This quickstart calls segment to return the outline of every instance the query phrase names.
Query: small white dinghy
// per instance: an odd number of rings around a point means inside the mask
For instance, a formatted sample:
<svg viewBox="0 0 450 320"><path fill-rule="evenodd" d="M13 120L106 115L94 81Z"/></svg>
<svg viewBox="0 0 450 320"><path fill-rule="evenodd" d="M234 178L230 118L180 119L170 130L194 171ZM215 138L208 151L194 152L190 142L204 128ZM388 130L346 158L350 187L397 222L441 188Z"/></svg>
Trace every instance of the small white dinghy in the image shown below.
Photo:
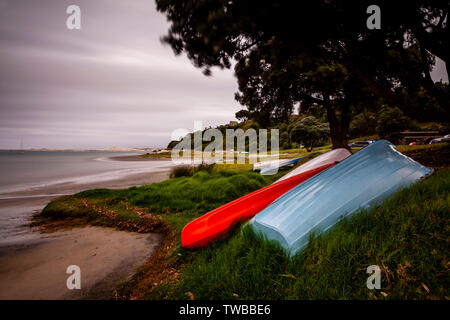
<svg viewBox="0 0 450 320"><path fill-rule="evenodd" d="M351 155L350 151L344 148L338 148L325 153L303 164L282 177L278 180L276 182L280 181L313 169L332 163L341 161L345 159Z"/></svg>

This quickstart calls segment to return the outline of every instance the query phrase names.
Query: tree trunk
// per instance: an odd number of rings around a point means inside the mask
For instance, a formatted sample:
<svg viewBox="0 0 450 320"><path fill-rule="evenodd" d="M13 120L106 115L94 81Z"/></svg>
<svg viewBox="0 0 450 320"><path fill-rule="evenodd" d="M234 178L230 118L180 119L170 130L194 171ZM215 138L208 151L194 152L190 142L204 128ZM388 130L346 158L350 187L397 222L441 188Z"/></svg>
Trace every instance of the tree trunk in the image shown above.
<svg viewBox="0 0 450 320"><path fill-rule="evenodd" d="M324 106L327 112L327 116L330 127L330 135L332 143L332 148L335 149L340 148L344 148L349 149L348 142L348 138L349 126L350 120L348 107L344 107L341 113L340 120L336 115L335 109L332 106L328 96L324 94Z"/></svg>
<svg viewBox="0 0 450 320"><path fill-rule="evenodd" d="M332 143L332 149L343 148L350 149L348 145L348 138L347 133L339 130L335 131L334 132L331 128L331 122L330 124L330 135Z"/></svg>

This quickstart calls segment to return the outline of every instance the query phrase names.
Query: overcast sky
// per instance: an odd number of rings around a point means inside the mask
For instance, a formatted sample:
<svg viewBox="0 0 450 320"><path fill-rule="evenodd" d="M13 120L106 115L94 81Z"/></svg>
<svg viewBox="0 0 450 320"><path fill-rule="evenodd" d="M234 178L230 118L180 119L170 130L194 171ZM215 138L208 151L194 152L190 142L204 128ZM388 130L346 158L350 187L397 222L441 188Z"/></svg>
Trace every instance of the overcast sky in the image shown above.
<svg viewBox="0 0 450 320"><path fill-rule="evenodd" d="M153 0L52 0L0 0L0 148L18 148L22 137L25 148L36 147L63 148L99 148L115 146L128 147L165 147L170 140L172 131L178 128L193 129L194 120L202 121L204 126L224 124L234 119L235 112L242 108L234 99L237 83L231 70L214 70L213 77L206 77L183 56L175 56L169 46L161 44L160 37L166 34L168 27L165 17L157 11ZM77 4L81 9L81 30L69 30L66 26L66 7L71 4Z"/></svg>
<svg viewBox="0 0 450 320"><path fill-rule="evenodd" d="M171 134L177 128L193 129L194 121L202 121L204 126L224 124L234 119L235 112L242 108L234 99L237 83L231 70L214 70L212 77L206 77L183 56L175 56L169 46L162 45L159 38L167 33L168 25L164 16L157 12L153 0L0 0L0 148L18 148L23 137L24 148L100 148L116 146L125 147L165 147L170 140ZM71 3L81 7L81 30L68 30L66 26L66 9ZM441 65L433 74L434 79L446 78Z"/></svg>

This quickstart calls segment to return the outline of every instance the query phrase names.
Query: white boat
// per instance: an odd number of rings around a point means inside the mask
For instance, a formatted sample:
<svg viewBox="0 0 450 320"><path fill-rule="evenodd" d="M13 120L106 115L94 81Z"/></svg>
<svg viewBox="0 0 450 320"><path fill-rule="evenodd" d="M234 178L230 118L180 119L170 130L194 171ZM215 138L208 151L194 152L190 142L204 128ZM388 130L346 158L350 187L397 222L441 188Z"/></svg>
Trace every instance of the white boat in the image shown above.
<svg viewBox="0 0 450 320"><path fill-rule="evenodd" d="M276 182L278 182L293 176L322 166L328 164L335 162L339 162L345 159L351 155L350 151L344 148L338 148L325 153L303 164L282 177Z"/></svg>

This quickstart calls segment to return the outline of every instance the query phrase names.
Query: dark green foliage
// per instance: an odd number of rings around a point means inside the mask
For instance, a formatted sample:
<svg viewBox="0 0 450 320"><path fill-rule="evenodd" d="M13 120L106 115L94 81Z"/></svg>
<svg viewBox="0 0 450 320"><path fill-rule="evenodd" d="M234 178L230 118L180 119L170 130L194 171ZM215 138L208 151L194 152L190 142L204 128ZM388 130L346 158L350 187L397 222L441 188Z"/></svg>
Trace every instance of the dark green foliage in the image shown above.
<svg viewBox="0 0 450 320"><path fill-rule="evenodd" d="M244 109L239 111L235 114L236 119L240 120L244 120L245 121L250 119L251 115L251 113L247 110Z"/></svg>
<svg viewBox="0 0 450 320"><path fill-rule="evenodd" d="M172 142L171 140L167 146L167 148L171 149L175 147L180 141L172 140Z"/></svg>
<svg viewBox="0 0 450 320"><path fill-rule="evenodd" d="M400 109L395 107L391 108L384 105L377 117L377 123L376 132L381 138L391 140L392 134L396 133L408 128L410 126L411 120L403 114L403 113Z"/></svg>
<svg viewBox="0 0 450 320"><path fill-rule="evenodd" d="M376 132L377 120L377 114L370 112L363 112L354 116L350 124L350 135L353 137L359 137L364 136L371 135Z"/></svg>
<svg viewBox="0 0 450 320"><path fill-rule="evenodd" d="M165 14L171 26L163 40L170 45L176 54L186 53L189 59L206 74L210 74L212 67L230 68L234 60L239 89L236 99L250 111L238 116L250 117L264 127L270 126L274 121L285 120L293 113L297 104L302 115L321 108L327 114L333 147L347 147L351 114L357 114L365 107L377 112L383 103L399 107L406 115L427 116L428 121L432 117L448 117L449 95L448 86L433 82L430 75L437 56L449 66L450 62L448 46L448 0L426 0L376 1L382 9L382 25L380 30L368 30L366 23L368 6L375 3L367 0L351 1L317 0L291 1L260 1L256 4L248 1L194 1L156 0L158 10Z"/></svg>
<svg viewBox="0 0 450 320"><path fill-rule="evenodd" d="M171 173L170 176L172 178L176 178L184 176L192 176L193 172L193 168L190 166L178 166L174 168L173 168Z"/></svg>
<svg viewBox="0 0 450 320"><path fill-rule="evenodd" d="M213 172L214 164L209 164L203 163L197 166L192 166L184 165L178 166L173 168L170 176L171 178L175 178L185 176L189 177L193 175L197 172L203 171L209 173Z"/></svg>
<svg viewBox="0 0 450 320"><path fill-rule="evenodd" d="M74 196L64 196L52 201L45 206L40 215L42 217L56 220L68 218L81 218L89 215L94 213L94 211L79 205L74 205ZM107 196L103 193L97 193L96 196L101 197Z"/></svg>
<svg viewBox="0 0 450 320"><path fill-rule="evenodd" d="M307 151L312 151L314 147L320 146L324 144L328 139L330 130L328 124L319 122L312 116L308 116L299 121L294 127L291 132L291 139L294 141L304 145Z"/></svg>

